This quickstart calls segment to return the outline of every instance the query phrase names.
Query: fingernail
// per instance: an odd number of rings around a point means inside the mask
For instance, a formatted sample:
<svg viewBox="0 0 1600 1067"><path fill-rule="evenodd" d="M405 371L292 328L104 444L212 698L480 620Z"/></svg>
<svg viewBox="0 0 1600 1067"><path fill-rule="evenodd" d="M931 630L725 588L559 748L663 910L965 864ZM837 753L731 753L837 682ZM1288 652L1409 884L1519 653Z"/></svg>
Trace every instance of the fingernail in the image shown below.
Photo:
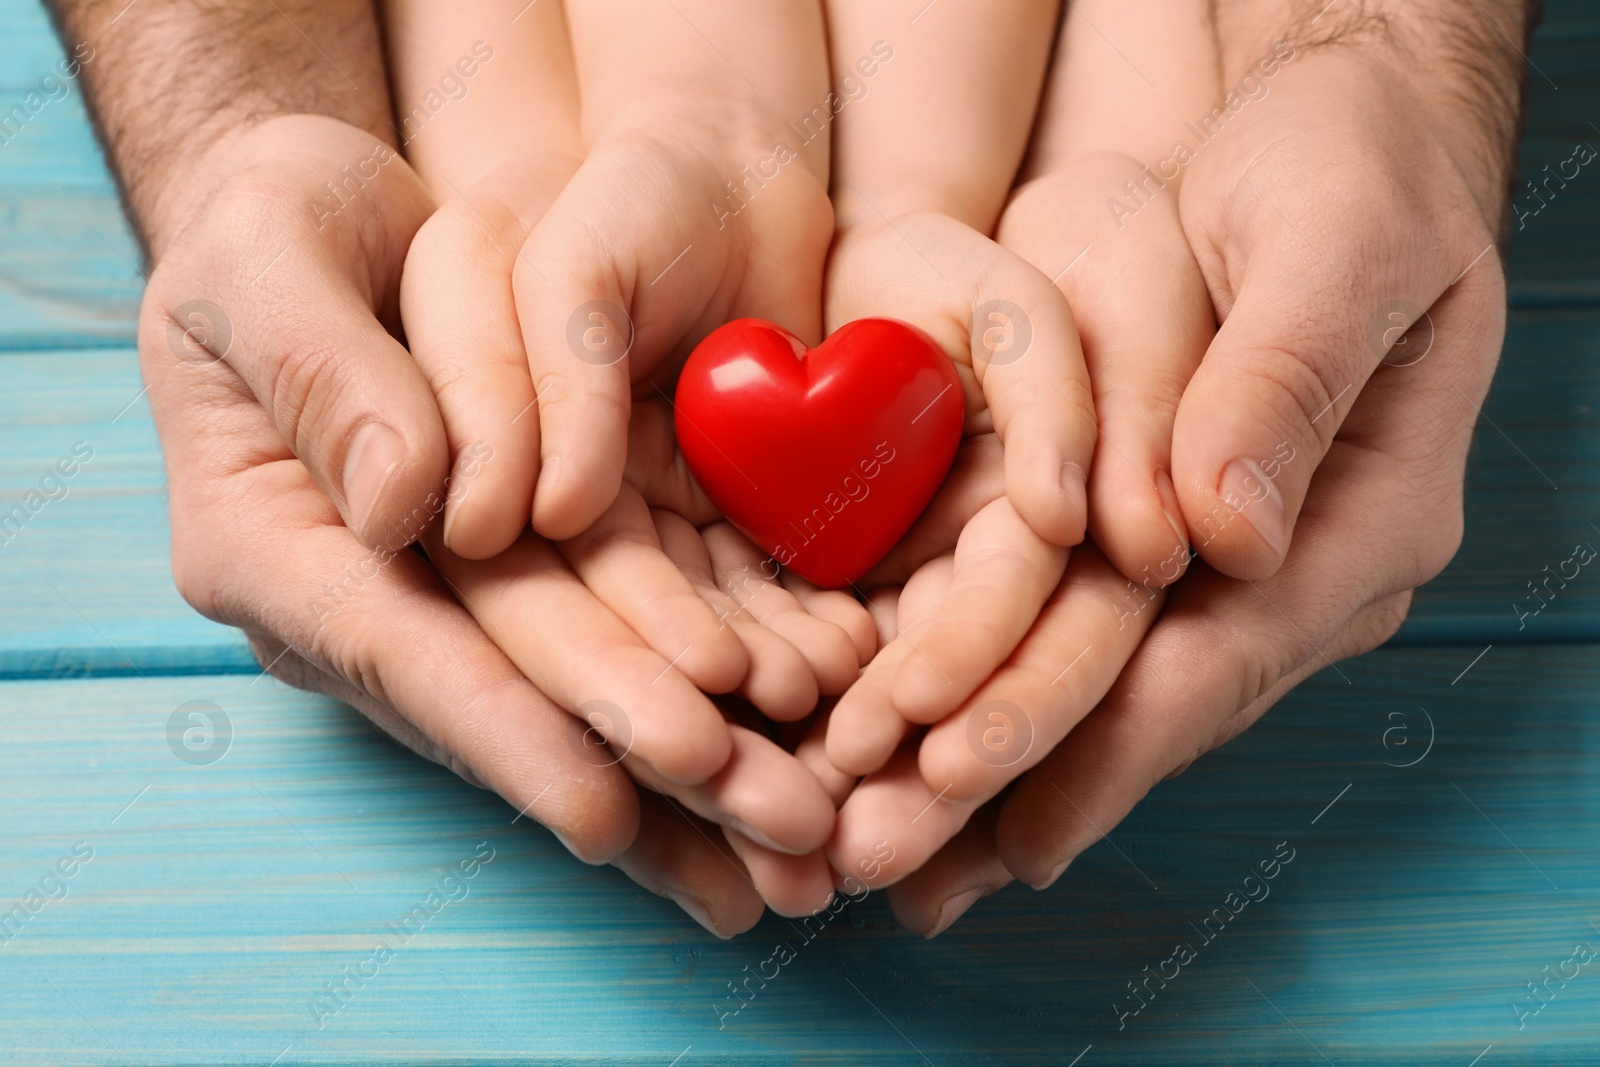
<svg viewBox="0 0 1600 1067"><path fill-rule="evenodd" d="M957 895L947 900L941 909L935 926L924 936L931 940L944 931L966 912L974 903L984 895L984 889L979 887Z"/></svg>
<svg viewBox="0 0 1600 1067"><path fill-rule="evenodd" d="M669 894L670 898L691 917L710 933L722 940L729 940L731 936L720 931L711 918L709 910L704 904L694 898L679 894Z"/></svg>
<svg viewBox="0 0 1600 1067"><path fill-rule="evenodd" d="M1087 499L1086 476L1084 469L1076 462L1067 461L1062 464L1061 473L1061 483L1069 506L1075 515L1087 518Z"/></svg>
<svg viewBox="0 0 1600 1067"><path fill-rule="evenodd" d="M1168 471L1158 469L1154 480L1166 518L1177 539L1178 547L1187 548L1189 543L1179 503L1175 491L1175 486Z"/></svg>
<svg viewBox="0 0 1600 1067"><path fill-rule="evenodd" d="M1070 858L1057 865L1047 878L1041 882L1033 885L1036 890L1043 890L1048 888L1058 880L1070 864L1071 860Z"/></svg>
<svg viewBox="0 0 1600 1067"><path fill-rule="evenodd" d="M1243 506L1237 513L1245 518L1278 557L1283 555L1285 540L1285 515L1282 497L1278 489L1257 464L1244 458L1231 461L1224 469L1219 489L1225 500L1243 501Z"/></svg>
<svg viewBox="0 0 1600 1067"><path fill-rule="evenodd" d="M352 529L359 532L365 528L369 517L392 473L405 460L406 450L403 439L393 430L380 422L369 422L361 427L352 440L343 471L343 485Z"/></svg>
<svg viewBox="0 0 1600 1067"><path fill-rule="evenodd" d="M770 837L741 820L730 818L729 823L730 828L745 836L761 846L770 850L789 855L804 855L805 853L792 848L782 846L773 841Z"/></svg>
<svg viewBox="0 0 1600 1067"><path fill-rule="evenodd" d="M451 535L454 524L460 509L449 506L448 501L441 533L441 539L446 548L454 551L451 541Z"/></svg>
<svg viewBox="0 0 1600 1067"><path fill-rule="evenodd" d="M541 465L536 484L536 489L541 489L546 493L552 492L558 480L560 455L553 455L541 460Z"/></svg>

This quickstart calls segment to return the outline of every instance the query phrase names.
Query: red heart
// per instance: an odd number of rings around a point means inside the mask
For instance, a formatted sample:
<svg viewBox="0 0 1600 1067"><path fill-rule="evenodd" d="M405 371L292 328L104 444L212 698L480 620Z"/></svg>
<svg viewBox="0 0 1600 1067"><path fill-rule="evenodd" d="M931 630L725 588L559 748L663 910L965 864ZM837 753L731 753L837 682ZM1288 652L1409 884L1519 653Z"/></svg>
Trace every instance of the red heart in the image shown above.
<svg viewBox="0 0 1600 1067"><path fill-rule="evenodd" d="M675 424L679 446L697 482L729 520L775 561L821 587L838 588L856 581L889 552L927 506L946 475L961 439L964 402L959 380L951 362L927 333L889 318L850 322L812 351L785 329L760 319L740 319L721 326L702 341L685 364L677 385Z"/></svg>

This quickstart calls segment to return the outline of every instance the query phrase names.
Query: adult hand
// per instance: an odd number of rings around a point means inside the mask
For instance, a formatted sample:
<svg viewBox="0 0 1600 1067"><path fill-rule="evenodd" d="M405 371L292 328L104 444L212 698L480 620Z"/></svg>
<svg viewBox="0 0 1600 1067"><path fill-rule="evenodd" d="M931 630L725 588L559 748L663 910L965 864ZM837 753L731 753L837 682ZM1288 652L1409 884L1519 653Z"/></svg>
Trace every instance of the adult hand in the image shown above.
<svg viewBox="0 0 1600 1067"><path fill-rule="evenodd" d="M581 857L593 862L617 857L633 840L638 814L633 788L619 769L586 767L579 758L583 727L540 693L493 645L419 554L366 547L348 527L307 463L297 459L271 409L264 407L245 375L273 364L317 323L318 348L328 360L365 349L406 358L378 318L393 309L400 262L430 202L403 162L391 157L364 197L319 232L313 211L324 180L381 146L370 135L318 115L272 118L229 146L240 165L180 240L166 246L147 287L140 320L140 359L165 453L171 498L174 578L184 598L209 618L244 628L258 657L275 677L349 701L409 747L504 795L512 805L547 824ZM384 396L368 364L346 376L377 404ZM205 330L180 310L198 297L207 301ZM332 309L325 318L314 315L332 293ZM298 420L311 435L314 415Z"/></svg>
<svg viewBox="0 0 1600 1067"><path fill-rule="evenodd" d="M186 599L208 617L244 629L267 672L297 687L323 692L352 705L408 747L506 798L513 807L546 826L581 860L615 863L652 890L670 897L721 937L757 920L762 903L748 879L718 851L708 824L659 798L642 803L624 768L597 750L582 722L551 701L493 642L420 553L367 548L358 541L233 366L245 349L271 349L282 336L262 331L230 340L182 329L166 310L191 277L182 241L171 248L152 276L141 319L141 360L167 462L173 520L175 580ZM707 784L679 789L686 807L703 814L743 819L779 837L809 812L820 825L798 847L815 847L831 825L832 805L807 772L785 756L775 771L770 754L742 734L701 773L721 772ZM210 208L226 214L239 198L255 212L272 203L302 206L294 191L320 187L315 165L302 155L282 175L272 171L282 136L303 146L330 120L282 118L262 127L263 160L243 194L226 185ZM737 788L751 770L779 776L790 770L791 822L777 826ZM389 282L372 296L375 304L388 303L409 236L402 228L381 244L392 257L363 267ZM475 470L459 470L453 492L473 492ZM196 235L235 223L224 214L193 229ZM259 324L279 321L268 306L255 311ZM260 189L277 188L282 201L262 201ZM392 177L415 183L395 159ZM722 718L706 705L708 715L727 740ZM344 338L333 331L326 342L337 352ZM227 349L226 361L196 341ZM390 220L407 218L381 199ZM796 654L790 672L808 674ZM634 757L634 774L652 773ZM727 756L742 753L737 772ZM337 175L337 159L321 163Z"/></svg>
<svg viewBox="0 0 1600 1067"><path fill-rule="evenodd" d="M1191 538L1208 562L1195 564L1103 703L993 811L992 837L980 819L928 865L890 891L897 914L912 928L935 931L977 898L1018 877L1040 888L1054 881L1072 858L1114 826L1155 783L1245 729L1306 675L1380 644L1400 625L1415 588L1443 569L1460 541L1465 460L1477 409L1492 375L1504 329L1504 279L1492 236L1498 232L1510 149L1502 114L1453 108L1370 45L1324 45L1280 64L1266 99L1252 99L1191 162L1181 190L1182 220L1222 326L1181 396L1173 426L1173 464ZM1260 466L1229 503L1222 473L1240 456ZM1079 300L1073 306L1087 334L1097 328L1091 308ZM1104 270L1137 246L1109 242ZM1064 219L1082 205L1062 201Z"/></svg>

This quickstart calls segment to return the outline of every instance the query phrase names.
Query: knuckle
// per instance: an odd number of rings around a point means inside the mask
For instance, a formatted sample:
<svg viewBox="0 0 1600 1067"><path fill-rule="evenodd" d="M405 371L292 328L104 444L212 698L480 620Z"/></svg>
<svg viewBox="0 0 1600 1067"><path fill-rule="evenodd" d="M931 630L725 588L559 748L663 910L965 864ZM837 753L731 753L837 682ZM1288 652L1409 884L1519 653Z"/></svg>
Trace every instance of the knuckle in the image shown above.
<svg viewBox="0 0 1600 1067"><path fill-rule="evenodd" d="M309 221L295 209L297 190L284 182L264 177L255 177L235 181L219 193L208 214L204 232L193 247L201 249L210 266L220 271L222 277L244 282L262 265L284 246L302 235Z"/></svg>
<svg viewBox="0 0 1600 1067"><path fill-rule="evenodd" d="M1345 636L1344 647L1340 649L1340 659L1364 654L1382 646L1398 631L1408 614L1413 598L1412 592L1408 590L1381 599L1363 610L1351 622Z"/></svg>
<svg viewBox="0 0 1600 1067"><path fill-rule="evenodd" d="M1307 360L1305 352L1294 346L1275 343L1254 349L1250 354L1245 374L1250 388L1272 413L1272 420L1278 424L1271 427L1282 439L1307 443L1315 442L1320 453L1330 445L1339 422L1337 418L1323 419L1324 414L1329 413L1336 397L1346 386L1333 384L1327 376L1329 368L1320 367Z"/></svg>
<svg viewBox="0 0 1600 1067"><path fill-rule="evenodd" d="M1143 370L1137 380L1121 380L1099 385L1095 397L1095 408L1106 421L1116 421L1142 429L1146 426L1172 426L1176 420L1187 379L1175 370L1164 368Z"/></svg>
<svg viewBox="0 0 1600 1067"><path fill-rule="evenodd" d="M173 526L173 538L171 564L174 583L181 598L203 616L214 621L222 621L222 612L217 601L218 577L211 553L197 550L190 542L191 534L179 532L185 527L175 522Z"/></svg>
<svg viewBox="0 0 1600 1067"><path fill-rule="evenodd" d="M530 223L500 196L477 191L472 199L459 198L448 201L424 222L413 239L407 265L434 263L447 263L465 256L484 257L509 264L531 229Z"/></svg>
<svg viewBox="0 0 1600 1067"><path fill-rule="evenodd" d="M1380 610L1373 622L1375 641L1373 648L1385 643L1396 634L1407 617L1414 598L1413 592L1408 590L1387 599L1380 603Z"/></svg>
<svg viewBox="0 0 1600 1067"><path fill-rule="evenodd" d="M1435 514L1423 532L1423 539L1415 547L1412 571L1404 587L1409 590L1421 586L1439 575L1453 559L1461 546L1464 536L1464 518L1462 505L1458 505Z"/></svg>
<svg viewBox="0 0 1600 1067"><path fill-rule="evenodd" d="M338 407L341 382L339 348L326 333L313 327L297 325L288 329L275 352L268 370L271 381L257 384L256 393L271 405L273 416L286 440L294 444L299 453L303 428L323 425L326 417Z"/></svg>

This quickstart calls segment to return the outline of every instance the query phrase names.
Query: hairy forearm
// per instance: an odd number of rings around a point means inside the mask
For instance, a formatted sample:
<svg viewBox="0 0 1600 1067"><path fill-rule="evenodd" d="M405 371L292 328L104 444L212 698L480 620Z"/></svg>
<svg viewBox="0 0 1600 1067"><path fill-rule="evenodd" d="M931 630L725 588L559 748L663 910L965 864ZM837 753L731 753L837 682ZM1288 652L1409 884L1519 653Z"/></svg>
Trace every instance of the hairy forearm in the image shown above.
<svg viewBox="0 0 1600 1067"><path fill-rule="evenodd" d="M229 146L257 124L284 114L317 114L339 119L393 143L388 92L375 14L368 0L236 0L51 0L62 38L94 45L96 61L83 69L90 109L131 219L153 258L180 231L229 171Z"/></svg>
<svg viewBox="0 0 1600 1067"><path fill-rule="evenodd" d="M1331 0L1212 0L1227 81L1231 84L1249 65L1279 42L1288 42L1300 56L1335 49L1358 50L1381 58L1408 79L1433 114L1453 127L1446 141L1491 218L1502 218L1514 174L1515 152L1522 121L1527 43L1542 6L1540 0Z"/></svg>

